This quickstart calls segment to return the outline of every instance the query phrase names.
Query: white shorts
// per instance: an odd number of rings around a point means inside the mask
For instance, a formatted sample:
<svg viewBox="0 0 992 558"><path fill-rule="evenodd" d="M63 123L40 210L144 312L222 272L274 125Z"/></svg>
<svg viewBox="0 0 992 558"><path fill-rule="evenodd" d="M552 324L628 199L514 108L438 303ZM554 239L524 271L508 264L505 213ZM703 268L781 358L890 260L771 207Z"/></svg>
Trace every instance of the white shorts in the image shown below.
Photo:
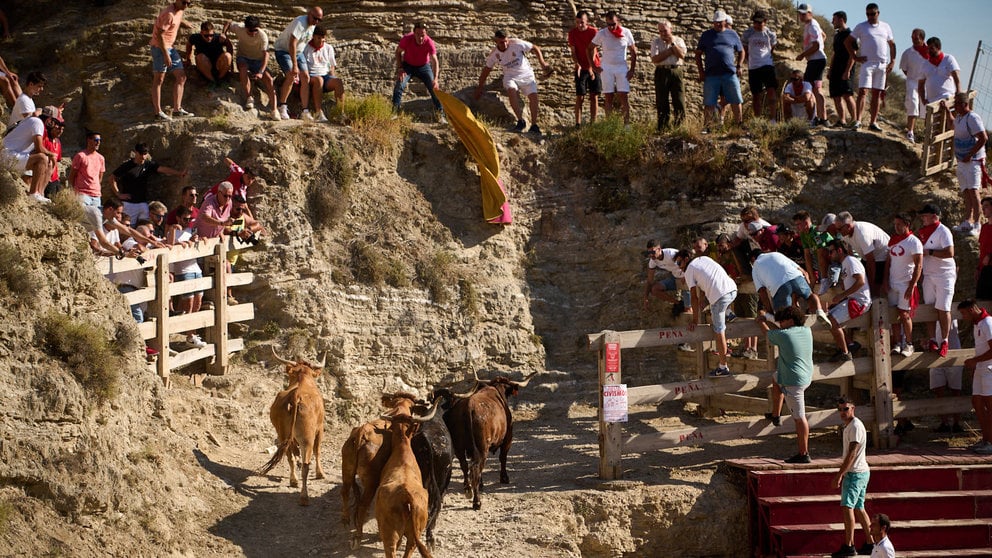
<svg viewBox="0 0 992 558"><path fill-rule="evenodd" d="M602 79L602 91L604 94L623 93L629 93L630 89L630 85L626 75L629 69L625 66L621 67L613 67L603 66L599 79Z"/></svg>
<svg viewBox="0 0 992 558"><path fill-rule="evenodd" d="M879 62L873 63L864 63L861 67L859 72L858 87L861 89L869 89L884 90L886 85L886 72L887 64Z"/></svg>
<svg viewBox="0 0 992 558"><path fill-rule="evenodd" d="M984 158L977 160L973 159L969 162L957 162L956 169L956 173L960 191L972 189L979 190L981 183L981 166L985 162Z"/></svg>
<svg viewBox="0 0 992 558"><path fill-rule="evenodd" d="M832 308L828 313L831 316L841 325L851 320L849 305L851 299L846 299ZM864 307L862 311L862 315L868 311L871 305L871 300Z"/></svg>
<svg viewBox="0 0 992 558"><path fill-rule="evenodd" d="M944 311L950 311L954 292L954 287L955 279L951 278L933 278L929 276L924 276L922 283L921 293L925 304L933 304L937 310Z"/></svg>
<svg viewBox="0 0 992 558"><path fill-rule="evenodd" d="M919 94L918 88L919 82L916 80L906 80L906 96L904 104L907 116L918 117L925 113L923 101Z"/></svg>
<svg viewBox="0 0 992 558"><path fill-rule="evenodd" d="M891 284L890 282L888 294L889 307L896 307L902 310L907 311L911 309L910 301L904 298L905 291L908 287L908 284Z"/></svg>
<svg viewBox="0 0 992 558"><path fill-rule="evenodd" d="M26 169L28 160L32 154L29 153L15 152L7 150L3 150L3 159L10 162L10 169L23 173Z"/></svg>
<svg viewBox="0 0 992 558"><path fill-rule="evenodd" d="M961 390L962 384L962 376L963 366L953 366L951 367L943 367L931 369L929 374L930 380L930 389L934 389L940 387L947 387L953 390Z"/></svg>
<svg viewBox="0 0 992 558"><path fill-rule="evenodd" d="M529 79L504 79L503 85L506 90L518 90L521 95L528 96L532 94L536 94L538 90L537 83L533 78Z"/></svg>
<svg viewBox="0 0 992 558"><path fill-rule="evenodd" d="M972 389L972 395L977 395L985 397L992 396L992 370L988 361L986 361L978 364L974 373Z"/></svg>

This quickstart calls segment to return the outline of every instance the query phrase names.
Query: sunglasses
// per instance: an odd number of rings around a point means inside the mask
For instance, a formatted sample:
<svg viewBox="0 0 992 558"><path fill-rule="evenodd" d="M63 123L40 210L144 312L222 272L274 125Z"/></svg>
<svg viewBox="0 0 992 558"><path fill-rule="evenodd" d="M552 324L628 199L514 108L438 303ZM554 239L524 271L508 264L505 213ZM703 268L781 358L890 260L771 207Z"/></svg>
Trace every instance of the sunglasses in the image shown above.
<svg viewBox="0 0 992 558"><path fill-rule="evenodd" d="M853 407L848 406L844 407L839 407L838 410L838 412L844 413L842 412L848 412L853 410Z"/></svg>

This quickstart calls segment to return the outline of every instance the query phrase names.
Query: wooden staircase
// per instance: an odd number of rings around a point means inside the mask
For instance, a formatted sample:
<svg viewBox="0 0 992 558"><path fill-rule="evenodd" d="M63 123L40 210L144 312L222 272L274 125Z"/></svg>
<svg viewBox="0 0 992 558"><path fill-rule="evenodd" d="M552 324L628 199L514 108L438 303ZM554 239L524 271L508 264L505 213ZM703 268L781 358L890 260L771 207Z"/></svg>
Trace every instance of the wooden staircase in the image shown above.
<svg viewBox="0 0 992 558"><path fill-rule="evenodd" d="M891 539L899 556L985 556L992 557L992 460L962 450L948 449L939 454L927 453L887 452L868 456L871 470L866 507L868 514L886 513L892 521ZM760 459L731 460L727 465L746 469L752 555L757 558L776 557L824 557L837 550L843 539L843 527L839 505L839 490L831 482L840 464L840 459L817 460L807 465L787 465L780 461ZM855 531L855 545L858 549L866 540L858 525Z"/></svg>

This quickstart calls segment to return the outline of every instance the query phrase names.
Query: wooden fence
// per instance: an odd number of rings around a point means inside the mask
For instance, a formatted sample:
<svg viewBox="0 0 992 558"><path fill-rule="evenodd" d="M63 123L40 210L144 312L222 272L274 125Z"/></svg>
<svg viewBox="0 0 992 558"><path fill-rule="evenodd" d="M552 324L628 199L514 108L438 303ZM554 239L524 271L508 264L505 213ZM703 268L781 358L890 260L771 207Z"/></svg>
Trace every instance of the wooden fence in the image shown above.
<svg viewBox="0 0 992 558"><path fill-rule="evenodd" d="M953 169L956 163L953 151L953 144L954 124L953 119L948 119L946 114L942 109L942 105L945 101L938 101L926 105L923 146L921 160L921 175L925 177L947 169ZM976 93L973 89L968 92L971 107L973 107ZM952 100L947 102L951 106Z"/></svg>
<svg viewBox="0 0 992 558"><path fill-rule="evenodd" d="M250 284L254 280L251 273L225 273L228 250L248 250L252 245L234 245L233 237L225 237L224 243L215 238L199 242L189 248L154 249L141 254L145 261L141 263L133 258L116 259L111 257L99 258L96 263L98 271L104 275L141 269L145 271L147 286L123 295L129 305L144 303L148 305L145 321L138 326L142 339L159 352L155 368L167 388L171 385L170 370L204 359L210 359L205 369L208 375L223 375L226 371L230 353L243 350L244 339L229 339L227 324L254 319L254 307L251 302L228 306L227 288ZM213 308L188 314L170 315L169 304L171 297L204 290L204 299L212 300ZM203 278L177 282L169 282L169 264L174 263L202 258ZM170 356L170 335L189 332L204 328L206 347L191 348Z"/></svg>
<svg viewBox="0 0 992 558"><path fill-rule="evenodd" d="M695 345L697 379L658 385L627 387L628 405L653 405L676 400L700 400L706 410L729 409L761 416L770 409L770 399L744 396L736 393L771 386L775 365L775 349L768 343L768 360L760 362L766 370L740 373L713 379L704 376L711 367L704 343L714 339L712 329L703 323L691 331L686 327L678 327L618 332L608 331L588 335L589 348L598 352L599 370L600 478L615 479L622 477L621 463L623 451L640 453L672 447L781 434L794 431L794 422L783 414L781 426L776 427L763 417L735 423L704 427L691 427L624 436L623 423L604 421L604 386L622 384L622 349L661 347L687 343ZM871 404L858 407L857 415L871 432L875 447L888 448L894 444L894 424L897 419L968 412L971 408L970 396L962 396L910 401L893 400L891 391L893 371L964 365L964 360L974 355L974 349L951 350L945 358L936 353L918 352L911 356L891 355L890 328L897 315L884 298L874 299L869 312L844 325L861 329L858 336L869 355L840 363L819 363L814 365L813 382L837 384L845 396L857 388L870 391ZM807 407L807 419L811 429L841 425L836 409L818 409ZM764 335L754 320L740 319L727 325L727 340ZM932 305L920 305L914 318L915 331L925 323L936 321L937 314ZM815 339L833 343L829 328L817 322L815 316L807 316L807 325L813 328ZM952 318L959 318L957 311L952 310ZM755 361L744 361L749 369Z"/></svg>

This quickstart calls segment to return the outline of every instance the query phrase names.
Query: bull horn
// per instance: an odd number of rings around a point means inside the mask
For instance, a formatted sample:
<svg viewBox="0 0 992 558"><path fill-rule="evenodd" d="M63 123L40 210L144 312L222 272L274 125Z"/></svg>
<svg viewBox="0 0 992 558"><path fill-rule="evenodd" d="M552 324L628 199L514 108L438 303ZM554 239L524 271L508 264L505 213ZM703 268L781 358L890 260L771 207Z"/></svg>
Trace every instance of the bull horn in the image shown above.
<svg viewBox="0 0 992 558"><path fill-rule="evenodd" d="M480 383L477 379L476 382L470 390L466 392L461 393L450 391L452 398L465 398L469 397L476 392Z"/></svg>
<svg viewBox="0 0 992 558"><path fill-rule="evenodd" d="M478 377L477 372L476 370L473 370L473 374L474 378L477 383L483 383L483 380L482 380Z"/></svg>
<svg viewBox="0 0 992 558"><path fill-rule="evenodd" d="M276 351L274 345L270 345L270 347L274 357L282 363L291 366L296 364L295 362L282 358Z"/></svg>
<svg viewBox="0 0 992 558"><path fill-rule="evenodd" d="M323 354L323 356L319 363L316 364L316 367L321 369L325 367L327 355L327 351L325 350Z"/></svg>
<svg viewBox="0 0 992 558"><path fill-rule="evenodd" d="M539 373L539 371L533 373L525 378L520 382L511 382L514 386L518 388L522 388L526 387L531 379Z"/></svg>
<svg viewBox="0 0 992 558"><path fill-rule="evenodd" d="M431 420L435 415L441 399L439 396L433 403L429 414L425 415L411 415L410 417L413 421L423 423Z"/></svg>

